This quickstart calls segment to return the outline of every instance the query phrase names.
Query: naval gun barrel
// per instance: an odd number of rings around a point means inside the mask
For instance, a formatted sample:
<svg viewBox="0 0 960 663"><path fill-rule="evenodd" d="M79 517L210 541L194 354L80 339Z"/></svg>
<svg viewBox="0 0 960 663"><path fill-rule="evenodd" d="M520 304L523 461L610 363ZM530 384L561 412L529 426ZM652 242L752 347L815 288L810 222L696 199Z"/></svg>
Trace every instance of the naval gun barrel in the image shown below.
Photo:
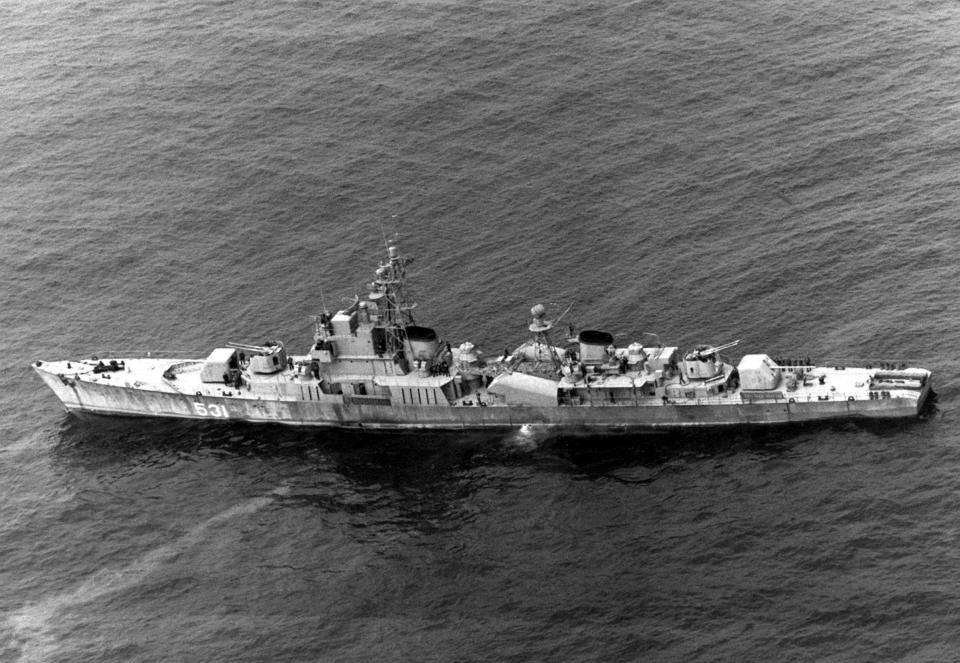
<svg viewBox="0 0 960 663"><path fill-rule="evenodd" d="M226 346L232 348L248 352L269 353L274 348L278 347L281 344L277 343L274 345L264 346L231 342L226 343Z"/></svg>
<svg viewBox="0 0 960 663"><path fill-rule="evenodd" d="M739 344L740 340L738 339L731 342L726 343L716 347L710 348L710 354L722 351L734 347Z"/></svg>
<svg viewBox="0 0 960 663"><path fill-rule="evenodd" d="M696 349L687 356L699 359L705 359L708 357L715 355L721 351L734 347L739 344L740 339L717 346L706 347L701 349Z"/></svg>

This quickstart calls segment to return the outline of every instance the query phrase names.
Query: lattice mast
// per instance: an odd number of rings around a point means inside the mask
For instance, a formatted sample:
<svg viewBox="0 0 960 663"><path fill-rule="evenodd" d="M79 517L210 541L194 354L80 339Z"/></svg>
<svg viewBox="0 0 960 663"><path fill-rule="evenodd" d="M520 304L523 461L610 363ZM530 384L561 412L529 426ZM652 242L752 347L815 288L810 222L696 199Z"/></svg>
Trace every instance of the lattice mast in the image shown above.
<svg viewBox="0 0 960 663"><path fill-rule="evenodd" d="M546 319L546 310L543 305L538 304L531 308L532 319L528 328L534 335L534 347L538 356L537 358L538 364L543 361L542 353L546 351L553 369L558 375L561 371L561 361L554 350L550 340L549 333L554 326L554 322Z"/></svg>
<svg viewBox="0 0 960 663"><path fill-rule="evenodd" d="M406 336L405 327L415 324L412 310L416 307L416 303L409 300L406 290L406 268L414 259L402 256L395 245L389 245L388 250L388 262L380 264L376 272L376 278L370 285L370 300L376 303L379 309L380 321L386 332L389 346L392 350L403 349Z"/></svg>

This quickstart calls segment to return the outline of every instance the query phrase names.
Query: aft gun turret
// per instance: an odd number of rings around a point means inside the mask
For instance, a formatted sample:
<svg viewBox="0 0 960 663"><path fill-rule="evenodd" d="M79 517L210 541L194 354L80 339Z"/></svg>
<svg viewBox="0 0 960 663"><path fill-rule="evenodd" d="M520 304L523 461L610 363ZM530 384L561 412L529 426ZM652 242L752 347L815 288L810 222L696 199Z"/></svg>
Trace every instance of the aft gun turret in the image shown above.
<svg viewBox="0 0 960 663"><path fill-rule="evenodd" d="M684 356L683 367L684 376L688 379L699 380L710 380L724 376L724 364L719 354L722 351L734 347L739 344L738 340L716 346L699 345Z"/></svg>

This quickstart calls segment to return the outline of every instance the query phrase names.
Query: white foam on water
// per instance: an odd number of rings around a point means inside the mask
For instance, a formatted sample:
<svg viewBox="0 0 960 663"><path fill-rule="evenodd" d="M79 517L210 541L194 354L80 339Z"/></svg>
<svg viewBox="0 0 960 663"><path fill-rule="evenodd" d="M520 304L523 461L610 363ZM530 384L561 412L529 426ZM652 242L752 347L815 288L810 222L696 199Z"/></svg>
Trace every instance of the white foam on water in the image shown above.
<svg viewBox="0 0 960 663"><path fill-rule="evenodd" d="M539 447L541 442L547 435L547 431L528 424L524 424L518 429L510 433L503 441L503 446L508 449L516 451L527 452L534 451Z"/></svg>
<svg viewBox="0 0 960 663"><path fill-rule="evenodd" d="M96 601L110 594L132 588L140 584L153 572L205 538L210 530L236 517L253 514L273 502L275 497L289 494L289 487L279 487L267 495L249 499L219 513L192 528L182 536L172 542L149 551L125 566L118 568L104 568L88 576L72 590L52 596L22 608L8 617L8 628L12 631L14 645L20 648L20 663L26 663L47 660L57 647L57 642L51 635L49 625L53 623L58 613L73 607Z"/></svg>

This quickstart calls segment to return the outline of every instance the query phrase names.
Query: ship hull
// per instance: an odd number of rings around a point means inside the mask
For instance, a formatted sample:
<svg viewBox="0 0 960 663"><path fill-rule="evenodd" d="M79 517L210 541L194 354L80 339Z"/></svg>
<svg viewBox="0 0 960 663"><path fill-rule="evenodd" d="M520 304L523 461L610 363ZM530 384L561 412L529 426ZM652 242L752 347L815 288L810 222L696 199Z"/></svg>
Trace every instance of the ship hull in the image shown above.
<svg viewBox="0 0 960 663"><path fill-rule="evenodd" d="M838 420L899 419L917 417L929 395L930 385L918 392L881 400L866 399L793 402L786 401L718 404L681 404L655 403L642 405L590 406L498 406L494 407L408 406L365 404L333 399L326 401L284 400L236 395L231 397L146 390L110 383L66 379L37 368L38 373L57 396L68 411L110 415L196 419L283 424L292 426L390 429L478 429L513 428L525 425L575 430L646 429L677 429L730 426L757 426Z"/></svg>

